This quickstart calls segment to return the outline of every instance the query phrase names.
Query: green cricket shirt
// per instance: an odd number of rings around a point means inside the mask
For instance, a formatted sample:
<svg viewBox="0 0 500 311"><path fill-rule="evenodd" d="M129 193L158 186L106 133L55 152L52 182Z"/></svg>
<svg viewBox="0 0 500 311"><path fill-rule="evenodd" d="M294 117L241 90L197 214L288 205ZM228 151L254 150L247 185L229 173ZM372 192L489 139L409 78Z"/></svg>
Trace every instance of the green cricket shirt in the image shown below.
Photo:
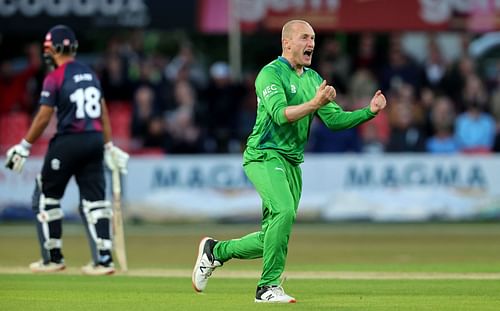
<svg viewBox="0 0 500 311"><path fill-rule="evenodd" d="M244 163L261 158L261 150L275 150L291 163L297 165L303 162L305 149L314 115L318 115L324 124L332 130L341 130L356 126L376 116L368 107L351 112L345 111L335 102L330 102L316 111L294 122L289 122L285 115L286 106L298 105L309 101L313 99L323 79L317 72L309 68L304 68L302 75L298 75L295 70L285 58L280 56L275 60L263 67L256 78L255 85L258 105L257 110L256 122L247 141L247 147L244 154Z"/></svg>

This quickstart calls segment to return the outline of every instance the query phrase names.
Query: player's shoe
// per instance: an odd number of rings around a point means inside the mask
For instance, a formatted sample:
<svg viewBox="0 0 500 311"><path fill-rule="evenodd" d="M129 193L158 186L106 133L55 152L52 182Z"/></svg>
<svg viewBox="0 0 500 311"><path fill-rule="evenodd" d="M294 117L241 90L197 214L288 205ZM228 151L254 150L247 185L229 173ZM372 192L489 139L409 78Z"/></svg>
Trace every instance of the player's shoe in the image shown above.
<svg viewBox="0 0 500 311"><path fill-rule="evenodd" d="M296 303L296 299L286 294L281 286L274 285L272 286L267 286L257 287L256 294L255 302L260 303Z"/></svg>
<svg viewBox="0 0 500 311"><path fill-rule="evenodd" d="M192 277L192 283L193 287L196 292L200 292L204 291L207 285L208 279L216 268L222 266L222 262L216 260L213 254L213 249L217 241L209 237L205 237L200 241L198 250L198 254L196 262L193 270Z"/></svg>
<svg viewBox="0 0 500 311"><path fill-rule="evenodd" d="M35 273L51 273L61 271L65 269L65 266L63 262L58 263L54 262L50 262L46 263L45 264L43 260L39 260L39 261L34 262L29 265L30 270Z"/></svg>
<svg viewBox="0 0 500 311"><path fill-rule="evenodd" d="M97 265L92 262L89 263L81 268L82 273L86 275L91 275L95 276L104 275L110 275L115 273L115 269L113 263L106 265L97 264Z"/></svg>

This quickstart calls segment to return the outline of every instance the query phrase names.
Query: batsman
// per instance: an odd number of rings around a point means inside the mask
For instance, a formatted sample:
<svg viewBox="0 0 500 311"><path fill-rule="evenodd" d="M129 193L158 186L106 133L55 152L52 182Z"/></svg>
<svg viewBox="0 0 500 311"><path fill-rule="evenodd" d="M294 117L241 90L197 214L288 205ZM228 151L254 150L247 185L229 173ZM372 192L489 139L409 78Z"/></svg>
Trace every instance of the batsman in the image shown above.
<svg viewBox="0 0 500 311"><path fill-rule="evenodd" d="M256 79L255 86L258 104L256 122L252 132L248 139L243 158L244 171L262 199L262 224L260 230L237 239L220 241L207 237L200 242L197 257L192 276L193 288L199 292L204 291L207 285L208 279L216 268L233 258L244 259L263 258L262 271L255 293L255 302L264 303L293 303L297 300L283 291L280 279L285 268L289 239L296 216L302 189L302 175L300 165L304 159L304 152L313 118L317 117L332 130L340 130L354 127L371 119L386 106L386 99L380 91L376 92L366 107L355 111L345 111L335 102L336 94L335 88L327 83L317 72L310 68L315 45L315 33L310 24L302 20L291 20L284 25L282 31L282 55L262 68Z"/></svg>
<svg viewBox="0 0 500 311"><path fill-rule="evenodd" d="M33 272L55 272L65 269L63 252L62 225L64 214L60 202L70 178L74 176L79 189L80 200L79 211L86 229L92 259L89 264L82 267L82 273L92 275L107 275L115 272L112 253L113 240L111 220L113 215L110 202L105 199L105 179L103 161L112 169L126 173L129 155L111 143L111 131L109 118L98 77L89 67L75 59L78 43L74 33L68 26L58 25L49 30L44 39L44 60L51 70L44 79L39 104L39 108L28 131L20 143L10 148L7 152L6 167L14 171L21 172L32 146L47 127L54 113L57 113L57 132L51 140L47 150L41 172L36 179L32 203L42 258L29 266Z"/></svg>

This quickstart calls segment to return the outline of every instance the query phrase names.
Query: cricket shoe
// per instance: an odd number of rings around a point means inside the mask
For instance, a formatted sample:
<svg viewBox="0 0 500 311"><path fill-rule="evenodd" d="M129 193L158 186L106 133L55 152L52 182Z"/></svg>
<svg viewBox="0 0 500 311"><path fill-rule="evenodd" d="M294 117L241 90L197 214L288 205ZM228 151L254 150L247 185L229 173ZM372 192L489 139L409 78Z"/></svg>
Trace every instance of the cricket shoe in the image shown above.
<svg viewBox="0 0 500 311"><path fill-rule="evenodd" d="M35 273L51 273L61 271L65 269L65 266L63 262L58 263L54 262L50 262L46 263L45 264L43 260L39 260L39 261L34 262L29 265L31 271Z"/></svg>
<svg viewBox="0 0 500 311"><path fill-rule="evenodd" d="M111 263L107 265L97 264L97 265L92 262L89 263L81 268L82 273L86 275L91 275L95 276L104 275L110 275L115 273L114 263Z"/></svg>
<svg viewBox="0 0 500 311"><path fill-rule="evenodd" d="M196 292L200 292L204 291L208 283L208 279L216 268L222 266L222 262L216 260L213 254L213 250L215 245L217 241L209 237L205 237L200 241L198 250L198 254L196 262L193 270L192 277L192 283L193 287Z"/></svg>
<svg viewBox="0 0 500 311"><path fill-rule="evenodd" d="M272 286L267 286L257 287L256 294L255 302L260 303L296 303L296 299L286 294L281 286L274 285Z"/></svg>

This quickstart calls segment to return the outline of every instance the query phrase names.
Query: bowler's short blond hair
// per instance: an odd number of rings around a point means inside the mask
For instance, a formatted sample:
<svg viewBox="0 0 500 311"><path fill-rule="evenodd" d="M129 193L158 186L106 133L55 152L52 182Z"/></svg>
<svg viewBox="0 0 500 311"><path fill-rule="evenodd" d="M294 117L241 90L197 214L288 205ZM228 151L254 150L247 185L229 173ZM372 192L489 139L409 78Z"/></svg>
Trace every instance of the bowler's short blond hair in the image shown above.
<svg viewBox="0 0 500 311"><path fill-rule="evenodd" d="M312 26L307 22L303 20L291 20L284 24L284 25L282 29L281 40L284 40L286 37L287 39L291 38L294 28L295 25L301 23L299 24L303 24L307 25L312 28Z"/></svg>

